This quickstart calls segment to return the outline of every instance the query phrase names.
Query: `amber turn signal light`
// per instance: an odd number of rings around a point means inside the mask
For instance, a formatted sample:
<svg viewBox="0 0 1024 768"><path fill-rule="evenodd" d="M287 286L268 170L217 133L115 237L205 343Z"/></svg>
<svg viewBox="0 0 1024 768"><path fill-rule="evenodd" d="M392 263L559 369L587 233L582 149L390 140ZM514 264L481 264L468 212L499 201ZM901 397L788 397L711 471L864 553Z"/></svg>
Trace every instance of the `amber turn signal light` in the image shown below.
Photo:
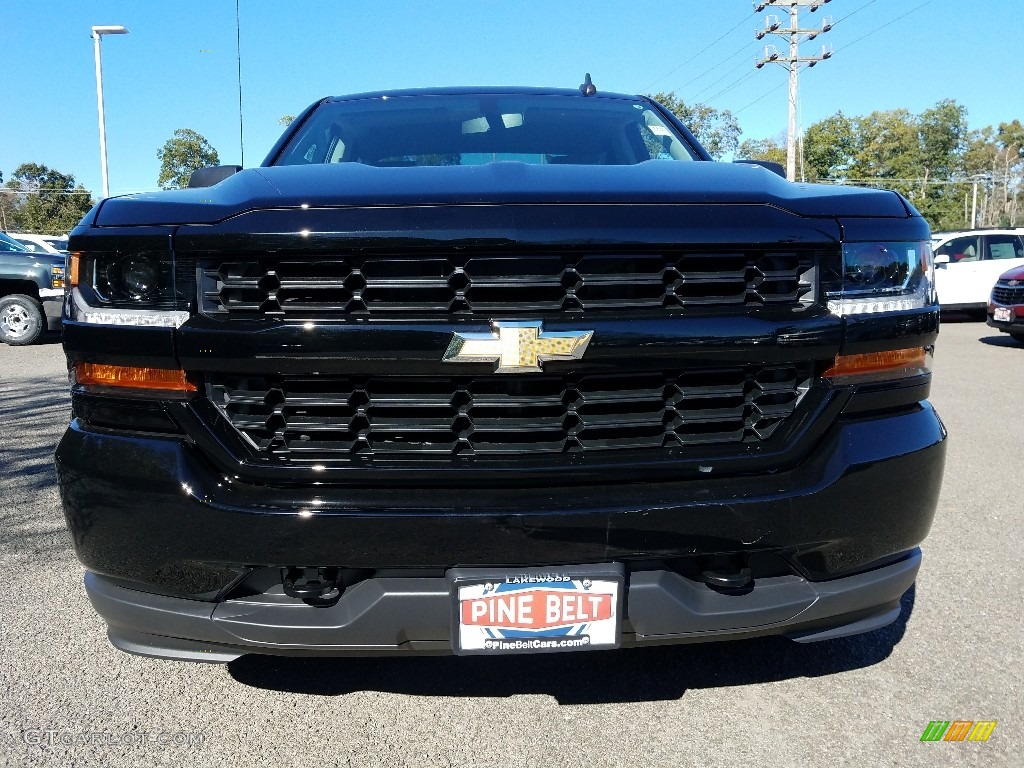
<svg viewBox="0 0 1024 768"><path fill-rule="evenodd" d="M76 287L79 283L79 273L81 253L79 252L72 252L70 256L70 264L69 287Z"/></svg>
<svg viewBox="0 0 1024 768"><path fill-rule="evenodd" d="M184 371L180 370L119 366L89 363L75 363L74 368L76 382L81 385L95 385L137 389L188 392L198 391L196 385L188 379Z"/></svg>
<svg viewBox="0 0 1024 768"><path fill-rule="evenodd" d="M837 355L834 365L824 372L823 377L831 379L857 377L886 377L890 375L895 378L926 374L930 369L927 350L922 347L848 355Z"/></svg>

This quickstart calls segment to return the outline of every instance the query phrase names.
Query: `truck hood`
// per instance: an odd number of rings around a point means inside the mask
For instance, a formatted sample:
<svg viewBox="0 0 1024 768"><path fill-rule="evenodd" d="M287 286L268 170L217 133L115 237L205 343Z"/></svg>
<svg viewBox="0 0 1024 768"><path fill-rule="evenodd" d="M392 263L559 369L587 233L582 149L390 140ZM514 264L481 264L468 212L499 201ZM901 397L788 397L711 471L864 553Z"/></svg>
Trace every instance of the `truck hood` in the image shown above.
<svg viewBox="0 0 1024 768"><path fill-rule="evenodd" d="M4 255L24 257L26 264L30 264L34 267L50 267L57 266L62 267L66 266L66 262L67 256L62 253L56 253L27 251L25 252L8 252Z"/></svg>
<svg viewBox="0 0 1024 768"><path fill-rule="evenodd" d="M907 218L911 213L895 192L827 185L790 183L770 171L755 165L708 162L651 161L631 166L587 166L531 165L515 162L500 162L477 166L378 168L355 163L328 165L266 167L245 170L211 187L126 195L102 201L92 223L96 226L125 226L191 224L213 224L248 211L265 209L398 206L583 203L630 203L698 205L767 204L803 217L870 217Z"/></svg>

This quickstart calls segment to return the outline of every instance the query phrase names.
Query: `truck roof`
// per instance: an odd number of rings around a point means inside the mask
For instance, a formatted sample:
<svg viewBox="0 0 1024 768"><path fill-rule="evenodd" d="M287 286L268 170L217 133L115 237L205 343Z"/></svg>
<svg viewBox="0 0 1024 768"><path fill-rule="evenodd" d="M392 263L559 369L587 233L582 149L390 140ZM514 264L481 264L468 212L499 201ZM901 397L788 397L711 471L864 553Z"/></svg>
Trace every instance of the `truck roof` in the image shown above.
<svg viewBox="0 0 1024 768"><path fill-rule="evenodd" d="M380 91L328 97L329 101L346 101L382 98L441 95L479 95L483 94L506 95L548 95L584 97L579 88L521 87L499 86L447 86L443 87L414 88ZM592 97L635 100L644 96L599 91Z"/></svg>

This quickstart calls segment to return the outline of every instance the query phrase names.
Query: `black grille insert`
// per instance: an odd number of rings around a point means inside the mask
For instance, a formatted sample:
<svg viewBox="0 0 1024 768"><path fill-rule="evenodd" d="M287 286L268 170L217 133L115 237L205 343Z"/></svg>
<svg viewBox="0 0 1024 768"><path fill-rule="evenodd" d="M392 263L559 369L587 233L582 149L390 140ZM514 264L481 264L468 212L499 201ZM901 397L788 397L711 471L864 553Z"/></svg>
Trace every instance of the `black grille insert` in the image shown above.
<svg viewBox="0 0 1024 768"><path fill-rule="evenodd" d="M814 303L816 263L825 251L739 247L728 251L703 251L681 248L633 252L554 252L548 253L482 252L246 254L203 257L201 298L204 314L229 319L442 315L451 316L640 311L679 311L691 307L799 306Z"/></svg>
<svg viewBox="0 0 1024 768"><path fill-rule="evenodd" d="M210 377L207 395L248 442L258 458L280 462L315 463L361 456L371 459L442 459L448 457L675 448L694 445L756 443L767 439L791 415L810 381L809 364L613 374L464 377L264 377L225 375Z"/></svg>
<svg viewBox="0 0 1024 768"><path fill-rule="evenodd" d="M1015 287L1001 283L997 283L993 289L992 297L995 302L1005 305L1019 305L1024 304L1024 285L1020 285Z"/></svg>

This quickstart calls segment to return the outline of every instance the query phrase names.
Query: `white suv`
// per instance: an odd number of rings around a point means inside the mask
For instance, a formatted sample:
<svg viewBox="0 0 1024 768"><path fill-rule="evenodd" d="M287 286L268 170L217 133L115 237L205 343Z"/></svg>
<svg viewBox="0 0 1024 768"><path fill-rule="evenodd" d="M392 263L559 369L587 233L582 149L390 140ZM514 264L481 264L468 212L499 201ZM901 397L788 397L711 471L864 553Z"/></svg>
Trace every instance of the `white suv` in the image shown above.
<svg viewBox="0 0 1024 768"><path fill-rule="evenodd" d="M1002 273L1014 267L1024 265L1024 228L1008 229L983 229L938 233L932 239L936 270L936 287L941 308L945 310L966 310L984 313L994 284Z"/></svg>

